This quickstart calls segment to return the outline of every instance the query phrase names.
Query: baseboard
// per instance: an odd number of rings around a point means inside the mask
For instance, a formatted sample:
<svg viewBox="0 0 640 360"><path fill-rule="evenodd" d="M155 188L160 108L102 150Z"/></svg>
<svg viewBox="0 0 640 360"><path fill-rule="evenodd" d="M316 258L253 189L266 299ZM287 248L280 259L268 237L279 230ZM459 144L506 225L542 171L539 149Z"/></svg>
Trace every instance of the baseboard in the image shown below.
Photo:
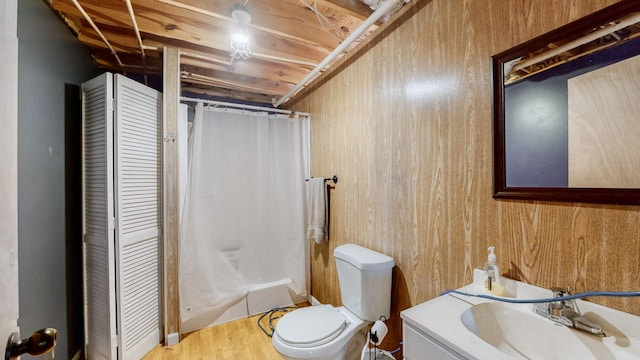
<svg viewBox="0 0 640 360"><path fill-rule="evenodd" d="M178 333L169 333L167 337L166 346L171 346L179 343L179 341L180 337Z"/></svg>
<svg viewBox="0 0 640 360"><path fill-rule="evenodd" d="M308 300L311 305L314 306L322 305L316 298L311 295L309 295Z"/></svg>
<svg viewBox="0 0 640 360"><path fill-rule="evenodd" d="M83 359L82 354L83 354L83 350L81 349L79 349L70 360L78 360Z"/></svg>

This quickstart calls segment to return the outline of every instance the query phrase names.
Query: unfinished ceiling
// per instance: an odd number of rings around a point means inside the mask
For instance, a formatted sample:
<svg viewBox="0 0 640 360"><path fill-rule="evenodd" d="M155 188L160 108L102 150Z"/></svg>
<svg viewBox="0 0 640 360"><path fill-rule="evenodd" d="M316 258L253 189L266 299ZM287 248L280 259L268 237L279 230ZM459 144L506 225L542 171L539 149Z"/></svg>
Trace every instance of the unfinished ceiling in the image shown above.
<svg viewBox="0 0 640 360"><path fill-rule="evenodd" d="M575 32L563 35L563 39L551 41L539 49L529 52L525 55L512 60L505 63L504 76L504 84L510 84L520 81L551 68L617 45L622 42L640 37L640 13L633 12L613 21L604 23L599 26L591 28L584 32Z"/></svg>
<svg viewBox="0 0 640 360"><path fill-rule="evenodd" d="M368 26L365 21L373 12L377 2L369 0L94 0L44 0L90 50L99 65L106 70L127 74L139 74L145 77L162 74L162 48L167 47L180 49L182 90L244 101L271 103L287 94L346 39L359 28L364 28L364 32L321 70L327 69L378 28L388 16L384 17ZM248 59L232 58L230 54L231 29L235 22L231 15L233 7L245 6L251 18L247 28L249 34L251 53ZM396 11L402 5L401 1L391 11Z"/></svg>

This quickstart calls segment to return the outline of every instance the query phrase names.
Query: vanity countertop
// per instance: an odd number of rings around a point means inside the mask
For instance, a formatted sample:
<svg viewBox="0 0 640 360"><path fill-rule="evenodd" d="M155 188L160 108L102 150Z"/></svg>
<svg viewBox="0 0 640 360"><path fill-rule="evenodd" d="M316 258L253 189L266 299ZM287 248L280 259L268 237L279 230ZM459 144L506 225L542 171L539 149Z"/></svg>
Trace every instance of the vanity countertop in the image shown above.
<svg viewBox="0 0 640 360"><path fill-rule="evenodd" d="M401 319L428 336L434 339L468 359L512 359L495 348L468 330L460 320L460 316L474 305L486 301L478 298L468 298L447 294L405 310L401 312ZM459 289L461 291L477 292L476 286L472 284Z"/></svg>
<svg viewBox="0 0 640 360"><path fill-rule="evenodd" d="M533 358L543 359L566 358L595 359L640 359L640 317L596 304L581 300L576 300L576 305L583 315L599 323L607 336L603 337L591 335L553 322L534 313L531 304L514 304L488 299L449 293L402 311L401 316L405 325L405 331L415 331L423 337L454 354L451 358L477 359L482 360L496 359ZM510 297L522 299L544 299L552 297L552 291L509 279L504 279L503 283ZM474 282L457 290L462 292L489 295L482 286L483 271L475 269Z"/></svg>

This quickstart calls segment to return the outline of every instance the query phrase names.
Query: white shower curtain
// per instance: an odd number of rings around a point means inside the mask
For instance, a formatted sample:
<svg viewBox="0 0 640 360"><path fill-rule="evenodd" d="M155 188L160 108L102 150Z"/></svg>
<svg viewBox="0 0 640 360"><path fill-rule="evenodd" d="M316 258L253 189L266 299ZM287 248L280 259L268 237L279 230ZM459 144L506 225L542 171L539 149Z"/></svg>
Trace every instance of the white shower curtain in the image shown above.
<svg viewBox="0 0 640 360"><path fill-rule="evenodd" d="M253 285L290 278L291 290L300 295L305 295L306 288L305 247L305 178L308 173L308 119L291 118L283 115L204 108L200 103L196 108L196 113L189 139L189 175L182 222L179 267L179 292L183 332L194 331L212 324L226 309L242 300Z"/></svg>

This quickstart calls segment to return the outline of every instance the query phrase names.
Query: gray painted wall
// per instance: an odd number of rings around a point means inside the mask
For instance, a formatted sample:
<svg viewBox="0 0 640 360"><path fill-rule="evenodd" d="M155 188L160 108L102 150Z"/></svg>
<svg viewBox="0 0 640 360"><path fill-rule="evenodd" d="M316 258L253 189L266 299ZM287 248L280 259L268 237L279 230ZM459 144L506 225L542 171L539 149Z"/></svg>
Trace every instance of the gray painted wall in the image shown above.
<svg viewBox="0 0 640 360"><path fill-rule="evenodd" d="M17 331L18 307L18 274L17 253L18 249L17 224L17 109L18 101L17 97L18 79L17 75L18 63L17 14L17 0L2 0L0 4L0 62L0 110L0 126L3 136L0 142L0 204L0 310L0 341L6 341L13 332Z"/></svg>
<svg viewBox="0 0 640 360"><path fill-rule="evenodd" d="M80 258L66 258L65 207L65 84L80 84L96 75L100 72L88 52L42 0L19 0L18 5L18 213L19 291L19 324L23 338L35 330L45 327L54 327L58 329L57 359L70 359L78 349L68 349L69 324L67 316L81 316L82 308L69 307L67 287L81 289L83 284L73 277L73 283L68 283L67 262L80 262ZM78 336L75 330L71 336Z"/></svg>

